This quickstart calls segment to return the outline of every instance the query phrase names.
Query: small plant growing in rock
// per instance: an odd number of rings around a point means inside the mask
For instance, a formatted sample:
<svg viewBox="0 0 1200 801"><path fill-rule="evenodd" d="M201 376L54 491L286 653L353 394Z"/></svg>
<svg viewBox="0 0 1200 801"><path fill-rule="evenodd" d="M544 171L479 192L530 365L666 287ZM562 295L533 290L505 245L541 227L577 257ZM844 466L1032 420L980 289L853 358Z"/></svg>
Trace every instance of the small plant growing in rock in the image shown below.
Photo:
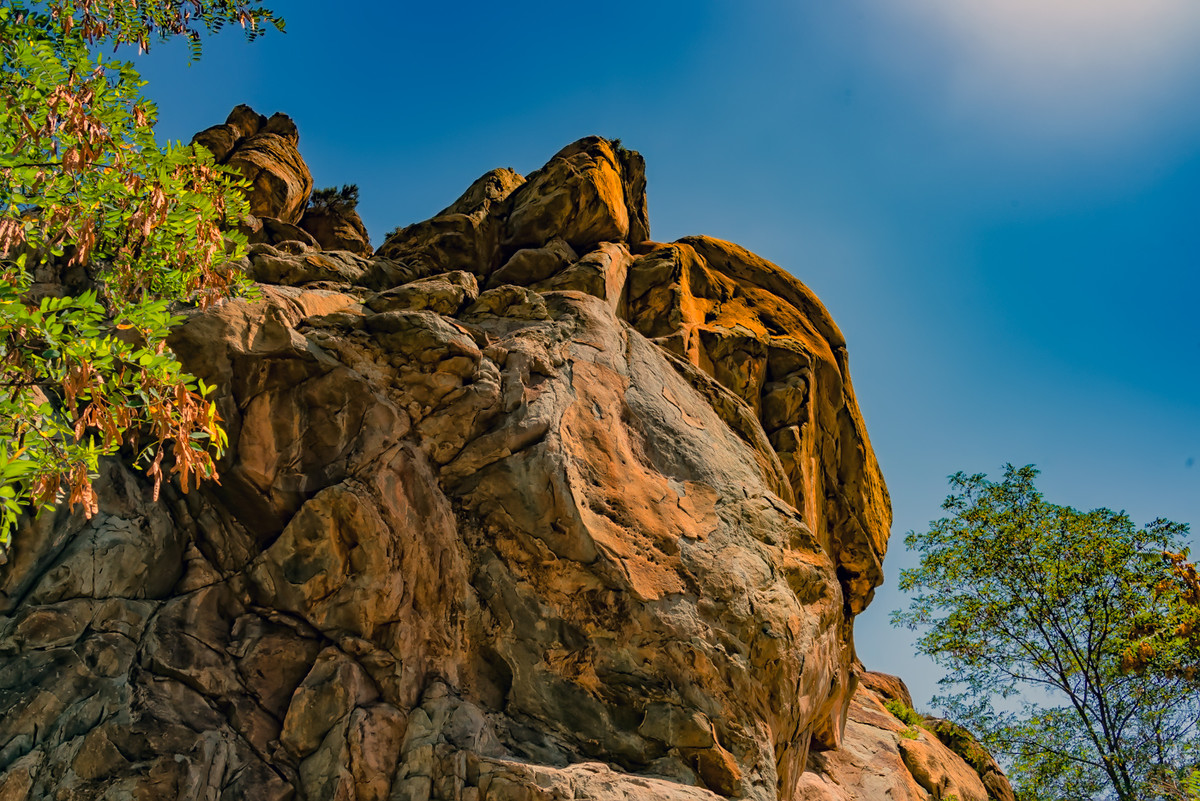
<svg viewBox="0 0 1200 801"><path fill-rule="evenodd" d="M885 708L901 721L908 725L907 729L899 733L902 738L909 739L918 739L920 733L918 727L925 728L925 718L913 709L897 699L888 699L884 704Z"/></svg>
<svg viewBox="0 0 1200 801"><path fill-rule="evenodd" d="M309 200L309 209L337 213L343 213L354 211L357 205L359 189L356 184L345 184L339 190L335 187L328 187L314 191Z"/></svg>
<svg viewBox="0 0 1200 801"><path fill-rule="evenodd" d="M618 158L623 160L631 152L628 148L624 147L621 138L616 138L611 140L610 139L610 144L615 154L617 154Z"/></svg>
<svg viewBox="0 0 1200 801"><path fill-rule="evenodd" d="M922 715L902 702L896 699L888 699L884 704L885 708L901 721L912 726L923 726L925 721Z"/></svg>
<svg viewBox="0 0 1200 801"><path fill-rule="evenodd" d="M920 735L918 728L925 728L925 719L921 713L901 701L894 698L890 698L883 702L883 707L890 712L902 723L908 723L908 728L901 732L900 736L907 740L916 740Z"/></svg>

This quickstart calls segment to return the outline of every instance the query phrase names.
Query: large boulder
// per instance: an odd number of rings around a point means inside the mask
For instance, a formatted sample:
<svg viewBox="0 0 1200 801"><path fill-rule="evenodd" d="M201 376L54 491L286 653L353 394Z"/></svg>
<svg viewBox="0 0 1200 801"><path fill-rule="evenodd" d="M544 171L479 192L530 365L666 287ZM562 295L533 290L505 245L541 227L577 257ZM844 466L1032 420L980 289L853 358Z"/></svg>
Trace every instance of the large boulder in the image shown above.
<svg viewBox="0 0 1200 801"><path fill-rule="evenodd" d="M698 237L663 246L648 241L641 156L592 137L570 146L527 181L508 170L489 172L435 219L401 229L371 258L343 251L316 252L299 240L254 246L242 268L261 283L257 296L191 312L170 342L187 369L210 383L230 440L220 479L186 495L167 485L158 503L145 476L112 459L99 482L101 513L89 521L66 508L25 522L0 573L0 798L410 799L522 801L558 799L877 798L841 754L886 748L896 798L924 799L933 787L975 798L970 766L928 737L902 751L894 722L860 749L856 714L889 714L854 688L853 622L878 582L891 519L887 496L850 387L843 338L813 294L783 270L732 244ZM254 140L271 122L241 111L206 140Z"/></svg>
<svg viewBox="0 0 1200 801"><path fill-rule="evenodd" d="M642 241L650 237L645 208L644 163L640 156L600 137L588 137L564 148L506 199L503 245L510 249L541 246L557 236L574 247L586 250L601 242Z"/></svg>
<svg viewBox="0 0 1200 801"><path fill-rule="evenodd" d="M526 178L509 169L496 169L479 178L457 201L431 219L393 231L377 252L378 256L407 264L414 279L449 270L467 270L484 277L515 258L528 265L521 270L511 267L516 281L524 269L538 269L546 259L530 257L531 251L548 248L583 254L604 242L636 244L649 238L649 226L646 208L644 162L641 155L599 137L588 137L565 147L542 168Z"/></svg>
<svg viewBox="0 0 1200 801"><path fill-rule="evenodd" d="M852 801L889 798L916 801L1014 801L1015 795L1003 771L981 745L961 727L942 719L921 717L911 707L910 692L899 677L859 670L855 672L860 681L851 702L842 747L835 751L815 752L809 755L808 769L801 781L797 801ZM898 709L907 719L903 720L891 710Z"/></svg>
<svg viewBox="0 0 1200 801"><path fill-rule="evenodd" d="M309 208L303 213L298 226L312 236L323 250L347 250L367 257L373 252L368 233L357 211L352 208Z"/></svg>
<svg viewBox="0 0 1200 801"><path fill-rule="evenodd" d="M257 217L270 217L289 224L299 223L313 187L311 174L298 150L299 136L295 123L286 115L279 113L267 118L245 105L239 105L232 111L224 124L209 128L196 134L192 141L209 149L217 162L237 167L252 186L247 193L251 214Z"/></svg>

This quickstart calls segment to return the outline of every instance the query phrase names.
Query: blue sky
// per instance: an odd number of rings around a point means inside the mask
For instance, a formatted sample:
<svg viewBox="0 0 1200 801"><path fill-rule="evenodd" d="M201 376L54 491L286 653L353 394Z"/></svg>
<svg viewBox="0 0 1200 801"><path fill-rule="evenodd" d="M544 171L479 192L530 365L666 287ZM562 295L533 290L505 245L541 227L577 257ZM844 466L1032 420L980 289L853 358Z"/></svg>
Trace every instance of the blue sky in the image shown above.
<svg viewBox="0 0 1200 801"><path fill-rule="evenodd" d="M343 3L275 3L289 30L248 45L233 31L209 40L202 60L189 67L181 45L160 46L138 61L160 113L160 136L186 140L242 102L295 117L317 186L358 183L362 215L377 245L392 227L428 218L486 170L506 165L528 174L569 141L594 133L618 138L647 157L652 236L660 242L699 232L739 242L791 271L821 296L848 338L855 387L892 494L896 518L885 586L855 627L858 650L866 666L904 676L921 706L935 690L936 669L911 655L912 634L888 626L888 611L904 603L894 579L907 563L902 534L938 516L948 474L960 470L998 474L1003 463L1037 463L1049 499L1074 506L1124 508L1140 523L1161 516L1200 526L1200 108L1200 5L1191 0L911 0L549 3Z"/></svg>

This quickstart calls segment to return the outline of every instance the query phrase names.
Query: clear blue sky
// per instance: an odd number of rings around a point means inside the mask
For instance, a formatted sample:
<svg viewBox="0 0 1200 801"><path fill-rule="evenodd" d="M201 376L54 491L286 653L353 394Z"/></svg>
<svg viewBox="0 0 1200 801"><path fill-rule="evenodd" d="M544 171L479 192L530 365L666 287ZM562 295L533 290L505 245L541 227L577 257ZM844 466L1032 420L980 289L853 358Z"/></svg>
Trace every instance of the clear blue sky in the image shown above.
<svg viewBox="0 0 1200 801"><path fill-rule="evenodd" d="M1200 5L1193 0L878 0L637 3L301 2L273 3L289 30L248 45L232 31L209 41L203 59L189 68L182 46L160 46L138 62L160 109L160 135L185 140L241 103L294 116L317 186L358 183L363 216L377 245L390 228L426 218L448 204L479 174L502 165L528 174L568 142L592 133L618 138L647 157L652 236L661 241L701 232L738 242L790 270L822 297L849 340L853 381L895 504L895 524L885 586L856 626L858 650L867 666L903 675L921 706L935 690L936 668L911 656L911 633L890 629L887 612L902 603L894 578L907 563L902 534L938 516L948 474L960 470L998 474L1002 463L1037 463L1049 499L1076 506L1125 508L1140 523L1160 515L1200 527L1200 32Z"/></svg>

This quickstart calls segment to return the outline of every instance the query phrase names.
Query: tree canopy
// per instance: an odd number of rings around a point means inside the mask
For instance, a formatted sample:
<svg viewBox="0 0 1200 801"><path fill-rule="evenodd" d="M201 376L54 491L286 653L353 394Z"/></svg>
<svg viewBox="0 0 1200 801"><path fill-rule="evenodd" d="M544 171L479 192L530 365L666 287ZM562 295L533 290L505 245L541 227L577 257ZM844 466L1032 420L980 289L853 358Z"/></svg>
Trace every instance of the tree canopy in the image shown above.
<svg viewBox="0 0 1200 801"><path fill-rule="evenodd" d="M97 507L91 481L101 457L131 446L158 487L168 463L185 488L201 477L215 477L215 461L226 440L204 384L184 372L165 342L183 304L208 305L241 290L248 282L225 265L242 254L247 243L235 228L247 211L243 181L235 171L215 165L205 149L156 142L154 105L139 94L143 84L131 63L97 53L94 45L135 45L142 49L171 36L185 36L198 56L200 34L233 22L244 26L250 39L282 21L256 3L239 0L53 0L0 6L0 324L0 554L23 511L61 503L80 504L89 516Z"/></svg>
<svg viewBox="0 0 1200 801"><path fill-rule="evenodd" d="M918 567L901 572L900 587L914 596L907 610L894 615L893 622L923 631L917 647L948 671L942 683L947 693L934 700L954 718L979 732L984 742L1008 762L1022 799L1115 799L1130 801L1187 797L1187 784L1200 764L1200 698L1192 672L1179 659L1184 652L1174 625L1184 609L1188 562L1181 549L1187 526L1160 519L1139 528L1122 512L1100 509L1085 512L1047 502L1035 486L1036 468L1008 466L1001 481L960 473L950 477L952 492L942 506L950 515L932 522L926 532L909 532L906 543L922 557ZM1152 637L1175 644L1136 665L1129 657Z"/></svg>
<svg viewBox="0 0 1200 801"><path fill-rule="evenodd" d="M1155 586L1156 603L1139 611L1134 617L1128 642L1122 655L1122 667L1128 671L1144 672L1149 671L1171 672L1193 683L1200 692L1200 572L1195 564L1188 561L1188 552L1178 553L1167 552L1163 555L1170 565L1169 573Z"/></svg>

